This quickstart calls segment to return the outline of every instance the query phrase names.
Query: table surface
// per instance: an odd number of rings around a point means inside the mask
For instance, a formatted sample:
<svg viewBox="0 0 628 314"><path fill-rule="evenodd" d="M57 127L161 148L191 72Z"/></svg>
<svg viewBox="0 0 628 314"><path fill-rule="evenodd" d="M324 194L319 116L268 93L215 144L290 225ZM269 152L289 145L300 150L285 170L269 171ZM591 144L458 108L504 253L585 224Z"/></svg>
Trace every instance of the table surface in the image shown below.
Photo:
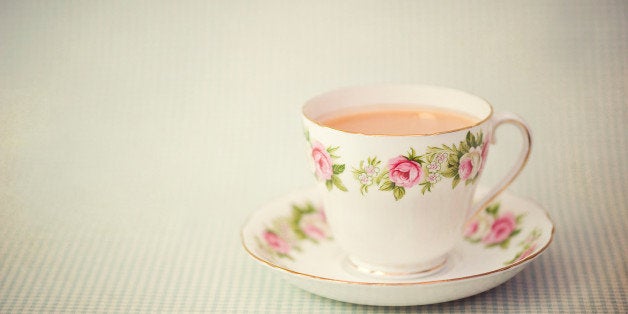
<svg viewBox="0 0 628 314"><path fill-rule="evenodd" d="M458 312L628 312L627 238L628 112L628 4L624 1L469 1L306 1L182 1L1 1L0 6L0 312L268 312ZM485 97L500 111L515 111L529 122L536 138L531 160L510 191L537 200L556 221L555 241L546 252L510 281L485 293L447 303L405 308L360 306L321 298L289 285L248 257L240 246L239 229L247 216L260 206L295 189L314 184L305 159L299 114L301 104L312 95L337 87L381 82L424 83L460 88ZM519 144L512 130L502 128L482 183L494 183L512 160Z"/></svg>

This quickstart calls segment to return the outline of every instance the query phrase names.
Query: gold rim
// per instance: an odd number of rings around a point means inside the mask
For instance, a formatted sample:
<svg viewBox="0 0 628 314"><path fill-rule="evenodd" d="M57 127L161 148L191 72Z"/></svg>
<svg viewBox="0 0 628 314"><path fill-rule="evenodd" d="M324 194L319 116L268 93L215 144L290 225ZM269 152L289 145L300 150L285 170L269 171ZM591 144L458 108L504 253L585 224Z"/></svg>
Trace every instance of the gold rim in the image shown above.
<svg viewBox="0 0 628 314"><path fill-rule="evenodd" d="M521 130L525 131L528 148L527 152L521 165L513 177L507 182L488 199L482 204L478 208L470 217L465 223L466 225L475 217L486 207L492 202L508 188L520 174L528 163L532 148L532 138L531 133L527 126L520 121L515 119L508 119L503 121L499 124L493 127L493 135L500 125L506 123L511 123L515 124L519 126ZM544 208L540 206L540 204L539 207Z"/></svg>
<svg viewBox="0 0 628 314"><path fill-rule="evenodd" d="M509 265L491 271L473 275L461 277L439 280L428 281L408 282L387 283L383 282L366 282L342 280L308 274L292 270L273 263L254 254L246 245L244 238L244 229L248 224L253 216L257 211L249 215L240 232L241 243L246 252L253 258L259 262L269 267L295 275L317 280L354 285L377 286L402 286L425 285L460 281L492 275L516 267L534 259L546 250L553 241L555 233L555 225L548 212L537 202L528 198L517 197L533 203L541 209L550 223L552 227L550 238L548 242L537 252L521 260Z"/></svg>
<svg viewBox="0 0 628 314"><path fill-rule="evenodd" d="M309 100L302 106L301 113L302 117L312 123L320 127L342 133L374 137L414 137L431 136L452 133L471 129L484 123L492 117L494 112L493 107L485 98L476 95L465 91L452 88L430 85L368 85L366 86L357 86L342 88L317 95ZM331 93L353 88L372 88L385 87L388 86L397 86L420 87L436 88L459 92L467 95L468 96L475 97L482 100L489 108L489 113L486 117L471 125L460 128L444 131L422 134L393 135L385 134L366 134L358 132L351 132L330 127L322 124L307 116L303 111L309 102L315 98Z"/></svg>

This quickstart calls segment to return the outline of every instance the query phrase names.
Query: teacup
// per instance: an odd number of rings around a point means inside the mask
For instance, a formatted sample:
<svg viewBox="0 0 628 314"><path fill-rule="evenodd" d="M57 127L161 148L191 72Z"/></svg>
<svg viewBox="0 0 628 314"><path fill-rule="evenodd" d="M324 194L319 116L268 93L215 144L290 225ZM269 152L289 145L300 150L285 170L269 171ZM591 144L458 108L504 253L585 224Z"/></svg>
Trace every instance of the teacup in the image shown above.
<svg viewBox="0 0 628 314"><path fill-rule="evenodd" d="M365 273L378 276L402 277L424 275L440 269L446 262L448 255L460 239L465 222L494 198L510 184L524 166L529 156L532 141L529 128L522 119L511 113L494 114L490 104L482 98L458 90L440 87L417 85L380 85L347 88L325 93L311 99L303 106L302 115L308 147L308 153L322 197L327 220L336 241L347 253L346 263ZM425 134L389 134L369 133L329 126L325 119L337 113L355 111L378 106L382 110L399 105L410 110L428 107L436 111L455 112L471 117L473 122L454 129L446 129ZM474 194L485 165L495 129L503 123L510 123L518 127L524 139L523 147L515 164L499 183L478 202L473 203Z"/></svg>

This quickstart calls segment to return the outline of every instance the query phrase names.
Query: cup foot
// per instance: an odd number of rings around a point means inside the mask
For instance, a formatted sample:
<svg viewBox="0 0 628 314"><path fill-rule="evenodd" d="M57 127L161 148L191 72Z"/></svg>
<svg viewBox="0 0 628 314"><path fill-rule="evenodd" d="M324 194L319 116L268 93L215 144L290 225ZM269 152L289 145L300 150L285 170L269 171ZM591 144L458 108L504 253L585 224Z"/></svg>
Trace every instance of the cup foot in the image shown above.
<svg viewBox="0 0 628 314"><path fill-rule="evenodd" d="M383 267L364 262L353 256L350 255L345 258L345 263L350 268L362 274L365 274L372 277L396 279L410 279L429 276L442 270L447 263L447 257L446 255L431 261L431 262L419 264L412 267Z"/></svg>

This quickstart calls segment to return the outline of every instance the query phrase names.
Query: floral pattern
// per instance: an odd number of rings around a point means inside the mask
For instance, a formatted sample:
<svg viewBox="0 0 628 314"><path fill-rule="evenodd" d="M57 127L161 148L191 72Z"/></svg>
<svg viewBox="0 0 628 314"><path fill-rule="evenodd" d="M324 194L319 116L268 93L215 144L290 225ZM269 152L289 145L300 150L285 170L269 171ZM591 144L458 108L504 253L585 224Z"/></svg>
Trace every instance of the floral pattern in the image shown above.
<svg viewBox="0 0 628 314"><path fill-rule="evenodd" d="M487 207L472 220L468 223L464 232L464 238L471 243L480 243L484 244L486 248L499 247L507 250L512 239L522 231L521 227L523 220L525 214L516 215L512 212L508 211L500 213L500 204L496 203ZM518 243L519 250L512 259L508 260L503 264L508 265L520 261L533 254L538 246L538 240L542 233L540 228L534 228L523 241Z"/></svg>
<svg viewBox="0 0 628 314"><path fill-rule="evenodd" d="M354 178L360 182L360 191L363 195L368 192L369 187L374 184L379 185L380 181L381 183L382 174L380 165L382 163L375 157L370 157L365 161L361 161L358 168L354 168L353 172Z"/></svg>
<svg viewBox="0 0 628 314"><path fill-rule="evenodd" d="M540 237L542 233L539 228L536 228L530 232L530 234L523 240L517 245L521 247L520 251L514 256L514 258L504 263L506 265L514 263L522 260L534 253L538 245L537 241Z"/></svg>
<svg viewBox="0 0 628 314"><path fill-rule="evenodd" d="M331 239L331 234L328 227L325 214L323 210L315 207L309 201L302 206L292 205L292 211L289 216L279 217L273 220L270 226L265 228L260 236L256 237L257 244L260 248L271 256L293 260L292 253L296 251L301 251L301 246L304 241L309 241L313 243L318 243L323 240L327 240Z"/></svg>
<svg viewBox="0 0 628 314"><path fill-rule="evenodd" d="M299 256L294 253L307 249L304 245L305 243L320 244L325 241L333 240L323 208L315 207L309 200L301 205L292 204L292 209L289 215L276 217L254 238L259 249L269 257L294 261ZM516 215L510 211L500 212L500 204L496 203L489 206L472 220L464 232L464 239L471 245L482 243L481 250L489 250L495 247L500 247L504 250L500 258L509 259L502 264L508 265L518 262L534 254L539 247L539 239L542 234L542 229L538 227L531 230L526 237L513 247L509 248L511 240L523 230L523 218L525 214ZM379 165L376 160L370 158L369 162L360 167L366 171L369 165ZM353 173L366 173L359 169Z"/></svg>
<svg viewBox="0 0 628 314"><path fill-rule="evenodd" d="M451 178L452 190L462 181L466 185L473 184L482 172L488 151L489 141L485 139L481 130L475 134L468 131L464 140L451 146L443 145L439 147L429 147L423 155L418 155L414 148L410 148L406 154L391 158L386 164L385 170L380 168L381 161L376 157L370 157L360 162L359 166L353 170L354 178L361 184L360 193L367 194L370 186L375 185L382 191L391 191L396 201L403 198L407 189L420 185L422 194L430 192L434 185L441 182L443 178Z"/></svg>
<svg viewBox="0 0 628 314"><path fill-rule="evenodd" d="M500 204L497 203L487 207L488 208L481 212L468 223L464 232L465 239L473 243L482 243L487 247L494 247L498 246L504 249L508 248L512 238L521 232L520 226L522 222L524 215L516 215L512 212L508 211L500 213Z"/></svg>
<svg viewBox="0 0 628 314"><path fill-rule="evenodd" d="M399 155L389 159L383 166L381 161L375 155L361 161L358 167L353 167L353 177L360 185L360 192L364 195L369 192L370 186L376 185L380 191L391 191L396 201L404 197L408 189L420 186L421 195L429 191L444 178L451 179L451 186L453 190L462 181L466 185L473 184L479 177L485 165L489 142L481 130L474 134L468 131L464 139L457 144L445 145L438 147L428 147L425 153L420 156L412 146L405 155ZM309 131L305 130L305 136L310 148L310 153L314 166L315 175L318 180L323 181L330 192L334 187L341 191L348 191L340 177L346 167L344 163L339 163L340 156L338 154L339 146L327 146L316 140L311 139Z"/></svg>
<svg viewBox="0 0 628 314"><path fill-rule="evenodd" d="M388 160L387 167L380 180L379 190L384 191L392 191L396 201L400 199L406 194L406 188L410 188L416 186L424 177L424 172L422 165L423 161L422 156L416 155L415 149L411 148L407 154L398 156Z"/></svg>
<svg viewBox="0 0 628 314"><path fill-rule="evenodd" d="M428 179L421 183L423 193L430 191L432 187L444 177L451 179L452 189L456 187L462 180L466 185L473 184L480 175L488 153L489 142L484 137L482 131L474 134L469 131L463 141L459 142L457 147L454 143L450 146L444 145L440 147L429 147L423 158L425 161L428 174Z"/></svg>
<svg viewBox="0 0 628 314"><path fill-rule="evenodd" d="M348 190L344 185L339 175L345 171L345 164L334 163L334 160L341 158L336 153L339 148L338 146L325 146L318 141L313 141L310 139L309 132L305 131L305 135L306 139L310 145L310 154L314 163L315 175L318 180L323 180L328 190L332 190L334 186L339 190L347 192Z"/></svg>

